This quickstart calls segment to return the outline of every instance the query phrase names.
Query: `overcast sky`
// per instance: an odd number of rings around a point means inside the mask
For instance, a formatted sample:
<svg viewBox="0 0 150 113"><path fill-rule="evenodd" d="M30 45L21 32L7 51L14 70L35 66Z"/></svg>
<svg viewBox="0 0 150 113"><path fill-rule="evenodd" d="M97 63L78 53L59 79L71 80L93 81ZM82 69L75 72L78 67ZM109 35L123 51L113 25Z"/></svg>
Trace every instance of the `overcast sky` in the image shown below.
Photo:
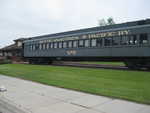
<svg viewBox="0 0 150 113"><path fill-rule="evenodd" d="M137 20L142 19L150 18L150 0L0 0L0 47L2 47L10 44L13 42L12 40L22 37L30 37L39 35L48 34L83 28L92 27L98 26L98 20L103 18L107 19L109 17L113 17L116 22L117 23L118 23Z"/></svg>

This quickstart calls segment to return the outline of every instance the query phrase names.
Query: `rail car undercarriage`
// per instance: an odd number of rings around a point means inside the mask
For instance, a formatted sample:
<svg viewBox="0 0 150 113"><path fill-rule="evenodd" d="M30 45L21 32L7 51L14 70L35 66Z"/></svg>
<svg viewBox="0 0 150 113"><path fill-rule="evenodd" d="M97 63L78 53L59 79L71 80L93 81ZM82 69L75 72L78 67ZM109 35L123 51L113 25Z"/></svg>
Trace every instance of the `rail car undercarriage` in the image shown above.
<svg viewBox="0 0 150 113"><path fill-rule="evenodd" d="M124 62L125 66L129 68L130 69L136 70L145 69L149 69L150 71L150 58L143 58L145 57L141 58L116 58L118 57L114 58L102 58L94 57L96 58L82 57L75 57L77 58L69 57L50 57L52 58L46 57L42 57L38 58L40 57L36 58L35 57L33 58L28 58L29 64L52 64L54 60L55 61L107 61L105 62L114 61L119 61Z"/></svg>

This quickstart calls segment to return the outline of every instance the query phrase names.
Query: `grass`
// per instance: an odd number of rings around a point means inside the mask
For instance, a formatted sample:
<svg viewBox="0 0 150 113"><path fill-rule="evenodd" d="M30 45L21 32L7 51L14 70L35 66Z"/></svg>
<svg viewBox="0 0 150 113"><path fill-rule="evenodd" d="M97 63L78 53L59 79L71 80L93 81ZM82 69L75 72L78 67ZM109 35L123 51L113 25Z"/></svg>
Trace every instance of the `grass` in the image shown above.
<svg viewBox="0 0 150 113"><path fill-rule="evenodd" d="M5 65L0 65L0 73L6 75L14 77L16 77L33 81L38 82L49 85L71 89L85 92L94 94L107 96L111 97L124 99L142 103L149 104L150 104L150 88L149 90L150 84L150 72L134 71L113 70L105 69L90 69L82 68L68 67L48 66L35 65L21 64L3 64Z"/></svg>
<svg viewBox="0 0 150 113"><path fill-rule="evenodd" d="M126 65L122 62L102 62L96 61L98 62L81 62L79 63L86 64L98 64L107 65L120 66L124 66Z"/></svg>

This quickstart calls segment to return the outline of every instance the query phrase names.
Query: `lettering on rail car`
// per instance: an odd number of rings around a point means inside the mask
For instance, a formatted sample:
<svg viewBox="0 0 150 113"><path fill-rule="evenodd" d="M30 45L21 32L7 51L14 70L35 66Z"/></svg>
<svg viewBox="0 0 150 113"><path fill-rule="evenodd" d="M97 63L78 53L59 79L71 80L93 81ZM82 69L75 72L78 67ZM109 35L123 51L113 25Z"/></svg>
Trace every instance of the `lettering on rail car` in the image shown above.
<svg viewBox="0 0 150 113"><path fill-rule="evenodd" d="M76 55L76 50L69 50L65 52L68 54L66 55Z"/></svg>
<svg viewBox="0 0 150 113"><path fill-rule="evenodd" d="M107 32L95 33L80 35L82 36L76 36L64 37L57 39L59 38L55 39L57 38L52 39L39 41L39 43L44 43L53 42L57 42L71 40L87 39L97 38L112 37L116 36L129 35L130 34L130 30L121 30L123 31L119 31Z"/></svg>

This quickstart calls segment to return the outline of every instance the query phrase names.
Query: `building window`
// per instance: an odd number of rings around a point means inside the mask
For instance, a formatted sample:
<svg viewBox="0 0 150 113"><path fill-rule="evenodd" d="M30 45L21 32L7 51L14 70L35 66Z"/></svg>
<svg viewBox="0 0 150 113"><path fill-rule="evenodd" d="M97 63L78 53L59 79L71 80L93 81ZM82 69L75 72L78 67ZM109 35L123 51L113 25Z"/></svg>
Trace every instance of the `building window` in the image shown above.
<svg viewBox="0 0 150 113"><path fill-rule="evenodd" d="M73 41L73 47L76 48L77 46L77 41L75 41L77 40Z"/></svg>
<svg viewBox="0 0 150 113"><path fill-rule="evenodd" d="M68 47L71 48L72 48L72 41L69 41L68 43Z"/></svg>
<svg viewBox="0 0 150 113"><path fill-rule="evenodd" d="M89 47L89 40L84 40L85 42L85 47Z"/></svg>
<svg viewBox="0 0 150 113"><path fill-rule="evenodd" d="M22 46L22 42L21 41L17 41L17 45L18 47Z"/></svg>
<svg viewBox="0 0 150 113"><path fill-rule="evenodd" d="M83 40L79 40L79 47L83 47L84 45L84 41Z"/></svg>
<svg viewBox="0 0 150 113"><path fill-rule="evenodd" d="M142 44L147 44L148 42L148 34L144 33L146 34L140 34L140 36L139 43Z"/></svg>

